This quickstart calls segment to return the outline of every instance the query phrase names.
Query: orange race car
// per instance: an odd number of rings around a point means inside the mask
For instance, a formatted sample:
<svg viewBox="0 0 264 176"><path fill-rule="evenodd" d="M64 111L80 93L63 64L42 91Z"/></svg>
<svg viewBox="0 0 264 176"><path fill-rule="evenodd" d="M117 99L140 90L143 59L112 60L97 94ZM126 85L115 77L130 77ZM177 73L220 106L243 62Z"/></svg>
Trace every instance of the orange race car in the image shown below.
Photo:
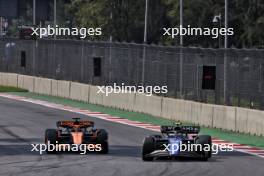
<svg viewBox="0 0 264 176"><path fill-rule="evenodd" d="M90 149L94 147L94 150L91 151L96 151L100 153L104 153L104 154L108 153L108 133L103 129L95 129L94 126L94 122L90 121L84 121L79 119L81 118L73 118L73 120L71 121L58 121L57 124L57 129L47 129L45 132L45 141L46 145L51 144L58 146L65 146L68 148L73 146L73 145L77 146L81 146L83 145L88 146L89 150ZM58 151L56 150L46 150L47 153L55 153ZM96 150L99 148L101 150ZM72 150L67 150L70 151Z"/></svg>

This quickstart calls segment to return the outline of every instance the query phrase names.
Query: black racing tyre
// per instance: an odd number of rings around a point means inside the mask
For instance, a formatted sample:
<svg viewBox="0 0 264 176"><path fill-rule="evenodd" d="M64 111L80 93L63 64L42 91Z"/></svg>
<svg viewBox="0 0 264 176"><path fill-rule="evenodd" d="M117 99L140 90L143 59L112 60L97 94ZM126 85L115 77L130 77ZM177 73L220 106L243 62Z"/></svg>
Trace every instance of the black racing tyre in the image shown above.
<svg viewBox="0 0 264 176"><path fill-rule="evenodd" d="M195 143L197 144L201 144L202 146L202 151L198 151L200 152L202 156L201 157L202 160L207 161L209 157L210 159L212 155L212 141L211 136L207 135L200 135L196 138L195 142L196 141ZM209 149L210 150L205 150L206 148L208 149L208 146L210 147Z"/></svg>
<svg viewBox="0 0 264 176"><path fill-rule="evenodd" d="M56 141L58 141L58 134L56 129L47 129L45 132L45 143L47 144L49 140L49 143L52 144L56 145ZM56 153L56 151L50 151L46 150L46 153L50 154L51 153Z"/></svg>
<svg viewBox="0 0 264 176"><path fill-rule="evenodd" d="M159 139L163 137L160 135L154 135L155 138L159 138Z"/></svg>
<svg viewBox="0 0 264 176"><path fill-rule="evenodd" d="M108 148L108 142L106 141L102 142L101 145L102 149L99 153L103 154L107 154L109 149Z"/></svg>
<svg viewBox="0 0 264 176"><path fill-rule="evenodd" d="M106 130L102 129L99 129L97 133L97 140L100 145L101 143L102 150L98 153L107 154L109 150L108 141L108 132L107 134Z"/></svg>
<svg viewBox="0 0 264 176"><path fill-rule="evenodd" d="M99 142L107 141L108 139L108 132L107 134L106 130L103 129L99 129L97 133L97 138Z"/></svg>
<svg viewBox="0 0 264 176"><path fill-rule="evenodd" d="M145 156L153 152L154 150L155 152L155 142L154 138L150 136L151 137L147 137L144 139L142 151L142 160L145 161L153 161L154 157L149 156Z"/></svg>

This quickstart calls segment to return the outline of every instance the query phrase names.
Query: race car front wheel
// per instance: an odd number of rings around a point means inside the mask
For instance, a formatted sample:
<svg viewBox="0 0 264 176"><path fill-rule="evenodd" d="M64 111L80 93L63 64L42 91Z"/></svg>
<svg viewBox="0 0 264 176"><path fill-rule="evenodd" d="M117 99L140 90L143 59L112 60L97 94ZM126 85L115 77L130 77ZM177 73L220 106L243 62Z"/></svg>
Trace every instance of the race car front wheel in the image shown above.
<svg viewBox="0 0 264 176"><path fill-rule="evenodd" d="M206 161L209 159L207 158L211 158L212 152L212 141L211 136L207 135L199 135L196 140L196 144L201 144L202 148L202 149L203 150L198 152L201 153L201 160Z"/></svg>
<svg viewBox="0 0 264 176"><path fill-rule="evenodd" d="M45 132L45 143L48 144L48 140L50 144L54 144L55 145L58 138L57 130L53 129L47 129ZM46 150L46 153L50 154L52 153L56 153L55 149L54 151L50 151Z"/></svg>
<svg viewBox="0 0 264 176"><path fill-rule="evenodd" d="M142 160L145 161L153 161L154 157L150 156L146 156L149 154L153 152L154 150L155 152L155 142L153 137L146 137L144 140L143 144L142 153Z"/></svg>
<svg viewBox="0 0 264 176"><path fill-rule="evenodd" d="M99 131L98 129L97 137L98 139L98 143L100 143L102 148L100 152L100 153L105 154L109 153L108 152L108 133L105 131L107 130L101 129Z"/></svg>

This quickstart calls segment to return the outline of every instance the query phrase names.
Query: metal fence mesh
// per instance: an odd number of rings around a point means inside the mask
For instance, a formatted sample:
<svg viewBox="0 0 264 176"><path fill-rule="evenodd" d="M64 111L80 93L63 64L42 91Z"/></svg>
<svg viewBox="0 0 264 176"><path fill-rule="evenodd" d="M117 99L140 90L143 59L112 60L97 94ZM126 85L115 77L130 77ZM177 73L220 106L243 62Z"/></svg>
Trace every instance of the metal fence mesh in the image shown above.
<svg viewBox="0 0 264 176"><path fill-rule="evenodd" d="M166 96L217 104L223 104L253 108L260 109L264 109L264 50L230 49L226 50L218 49L183 48L146 45L145 47L146 55L145 60L144 85L159 86L168 85L168 92ZM13 72L23 74L39 76L57 79L68 80L98 85L112 85L113 83L129 85L138 85L142 84L143 56L144 45L121 43L91 42L87 41L59 40L21 40L7 38L9 39L0 39L0 69L4 72ZM216 90L202 90L202 67L205 65L212 65L216 66ZM94 76L94 66L93 59L100 56L102 63L101 67L102 72L101 76ZM21 53L23 50L26 54L26 63L25 67L21 67Z"/></svg>

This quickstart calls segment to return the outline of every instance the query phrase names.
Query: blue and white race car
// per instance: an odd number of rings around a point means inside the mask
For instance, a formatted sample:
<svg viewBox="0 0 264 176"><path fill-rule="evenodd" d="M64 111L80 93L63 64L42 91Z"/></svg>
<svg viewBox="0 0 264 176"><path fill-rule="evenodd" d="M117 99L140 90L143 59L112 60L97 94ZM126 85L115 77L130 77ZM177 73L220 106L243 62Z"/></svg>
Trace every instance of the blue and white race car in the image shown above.
<svg viewBox="0 0 264 176"><path fill-rule="evenodd" d="M169 159L179 157L190 157L200 159L206 161L211 158L212 152L212 143L211 136L207 135L199 135L200 130L200 126L182 126L181 124L177 124L174 126L161 126L161 135L152 135L145 138L143 143L142 154L142 159L145 161L152 161L159 158L167 158Z"/></svg>

